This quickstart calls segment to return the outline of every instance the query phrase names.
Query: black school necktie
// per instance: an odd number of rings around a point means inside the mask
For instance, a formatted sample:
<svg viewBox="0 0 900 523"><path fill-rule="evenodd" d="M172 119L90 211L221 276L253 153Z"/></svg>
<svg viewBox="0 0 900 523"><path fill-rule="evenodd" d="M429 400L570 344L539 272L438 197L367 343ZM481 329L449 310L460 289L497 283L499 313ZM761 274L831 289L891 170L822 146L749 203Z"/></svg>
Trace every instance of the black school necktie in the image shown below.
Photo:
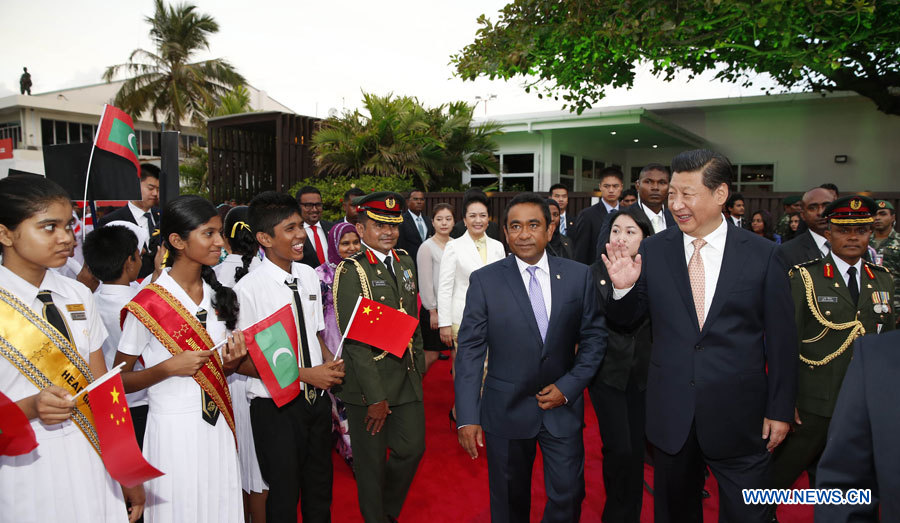
<svg viewBox="0 0 900 523"><path fill-rule="evenodd" d="M220 413L218 407L211 397L205 392L207 391L201 389L202 399L202 419L211 425L215 426ZM206 327L207 317L208 313L205 309L201 308L197 310L196 316L205 330Z"/></svg>
<svg viewBox="0 0 900 523"><path fill-rule="evenodd" d="M857 271L856 267L850 266L847 271L849 276L848 287L852 300L855 305L858 304L859 294L859 290L858 283L856 275Z"/></svg>
<svg viewBox="0 0 900 523"><path fill-rule="evenodd" d="M72 337L67 324L64 318L52 300L51 291L47 290L40 290L37 297L43 304L42 317L60 332L71 344L72 343Z"/></svg>
<svg viewBox="0 0 900 523"><path fill-rule="evenodd" d="M299 293L297 279L290 279L285 281L285 284L292 290L294 302L297 310L297 317L301 346L301 367L308 368L312 366L311 361L306 327L301 298ZM309 384L304 384L304 395L307 402L311 404L315 402L316 398L316 388Z"/></svg>

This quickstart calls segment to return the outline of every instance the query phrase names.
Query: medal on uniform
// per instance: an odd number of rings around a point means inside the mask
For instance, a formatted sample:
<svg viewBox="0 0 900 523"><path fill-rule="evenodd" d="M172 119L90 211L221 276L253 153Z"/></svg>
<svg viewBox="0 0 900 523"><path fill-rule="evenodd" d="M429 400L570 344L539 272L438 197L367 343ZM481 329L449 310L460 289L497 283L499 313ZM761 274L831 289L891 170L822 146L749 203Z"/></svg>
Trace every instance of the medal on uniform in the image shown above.
<svg viewBox="0 0 900 523"><path fill-rule="evenodd" d="M876 291L872 293L873 309L875 313L887 313L890 311L890 307L888 303L890 298L889 293L881 291Z"/></svg>
<svg viewBox="0 0 900 523"><path fill-rule="evenodd" d="M415 292L416 287L413 279L411 270L407 269L404 269L403 274L403 284L404 288L407 292L411 293Z"/></svg>

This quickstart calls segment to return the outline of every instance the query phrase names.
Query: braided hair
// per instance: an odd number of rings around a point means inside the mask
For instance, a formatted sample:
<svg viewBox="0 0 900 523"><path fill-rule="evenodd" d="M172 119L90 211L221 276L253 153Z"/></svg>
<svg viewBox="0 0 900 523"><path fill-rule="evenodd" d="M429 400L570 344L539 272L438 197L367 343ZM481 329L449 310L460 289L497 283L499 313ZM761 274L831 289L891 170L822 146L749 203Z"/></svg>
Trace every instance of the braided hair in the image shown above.
<svg viewBox="0 0 900 523"><path fill-rule="evenodd" d="M217 211L210 202L201 197L194 195L182 195L172 200L166 204L162 212L161 227L161 234L165 246L170 254L171 260L170 267L181 253L169 243L169 236L174 233L186 240L191 232L217 216ZM201 270L201 278L211 287L214 292L212 303L218 317L224 322L229 330L236 328L239 310L237 296L232 289L221 284L217 279L212 267L204 265Z"/></svg>
<svg viewBox="0 0 900 523"><path fill-rule="evenodd" d="M227 214L224 220L224 237L232 253L240 255L243 264L235 269L234 282L238 281L249 272L250 264L258 252L259 246L249 224L249 209L245 206L239 206L231 209Z"/></svg>

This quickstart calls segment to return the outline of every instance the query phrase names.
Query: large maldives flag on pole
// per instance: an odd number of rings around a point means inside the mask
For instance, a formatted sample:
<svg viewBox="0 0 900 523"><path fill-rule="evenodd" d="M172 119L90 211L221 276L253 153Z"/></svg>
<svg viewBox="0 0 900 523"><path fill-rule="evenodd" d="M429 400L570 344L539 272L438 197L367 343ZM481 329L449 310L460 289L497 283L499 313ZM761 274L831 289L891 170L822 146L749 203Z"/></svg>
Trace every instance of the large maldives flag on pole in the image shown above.
<svg viewBox="0 0 900 523"><path fill-rule="evenodd" d="M137 176L140 176L140 166L136 146L137 142L132 118L125 112L113 106L106 104L104 109L95 140L96 147L130 160L135 166Z"/></svg>

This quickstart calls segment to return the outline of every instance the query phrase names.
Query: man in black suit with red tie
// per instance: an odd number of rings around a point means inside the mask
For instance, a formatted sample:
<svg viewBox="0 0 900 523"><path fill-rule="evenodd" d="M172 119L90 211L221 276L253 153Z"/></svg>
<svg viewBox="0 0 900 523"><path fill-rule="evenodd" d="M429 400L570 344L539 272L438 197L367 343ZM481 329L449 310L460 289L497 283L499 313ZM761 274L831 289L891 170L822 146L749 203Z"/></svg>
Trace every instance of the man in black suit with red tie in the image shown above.
<svg viewBox="0 0 900 523"><path fill-rule="evenodd" d="M328 259L327 253L328 245L327 234L333 224L320 219L323 208L323 204L320 191L315 186L304 186L297 192L296 197L300 205L304 228L307 234L307 238L304 246L302 263L314 268L318 267Z"/></svg>
<svg viewBox="0 0 900 523"><path fill-rule="evenodd" d="M769 486L770 452L784 440L794 413L798 359L792 301L786 267L775 244L726 222L721 210L728 197L732 168L728 158L705 149L681 153L673 159L668 202L679 228L670 228L645 240L638 255L633 261L622 248L607 246L609 257L603 256L614 286L613 299L620 301L606 312L611 321L628 325L649 310L653 336L647 394L647 438L654 445L655 481L655 520L660 523L675 521L702 522L701 494L707 465L719 481L719 522L765 522L767 506L744 504L740 490Z"/></svg>

